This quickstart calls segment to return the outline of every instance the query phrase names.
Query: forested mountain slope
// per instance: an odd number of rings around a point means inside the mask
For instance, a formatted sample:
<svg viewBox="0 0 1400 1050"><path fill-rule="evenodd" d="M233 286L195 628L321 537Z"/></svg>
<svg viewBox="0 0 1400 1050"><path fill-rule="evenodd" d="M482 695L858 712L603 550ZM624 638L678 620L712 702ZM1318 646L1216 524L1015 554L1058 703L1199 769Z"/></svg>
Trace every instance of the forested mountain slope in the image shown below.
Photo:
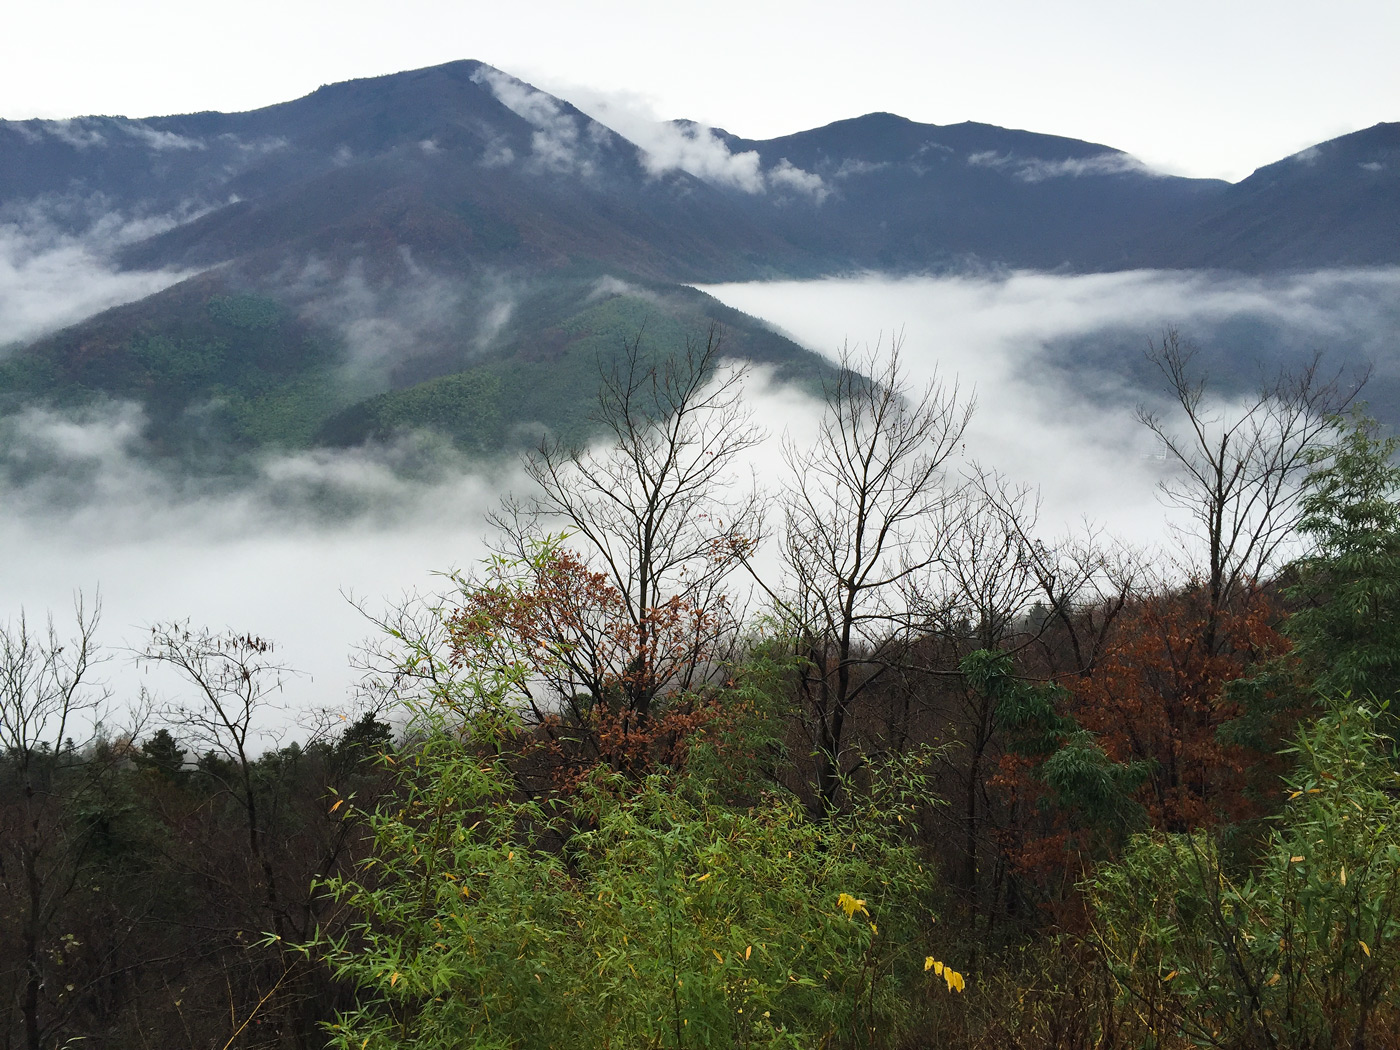
<svg viewBox="0 0 1400 1050"><path fill-rule="evenodd" d="M0 122L0 222L32 240L73 238L120 273L181 276L170 288L10 350L0 364L0 402L6 407L123 398L143 405L154 447L190 447L214 438L237 450L382 436L409 416L394 404L432 404L421 420L477 451L499 448L524 432L576 426L579 377L650 324L649 338L726 321L734 354L780 363L789 373L816 376L823 366L799 347L678 284L875 271L897 273L1032 268L1076 272L1155 266L1265 270L1400 262L1396 124L1351 134L1260 170L1238 185L1161 175L1109 146L973 123L939 127L880 112L760 142L679 121L643 148L567 103L480 62L463 62L323 87L303 98L247 113Z"/></svg>

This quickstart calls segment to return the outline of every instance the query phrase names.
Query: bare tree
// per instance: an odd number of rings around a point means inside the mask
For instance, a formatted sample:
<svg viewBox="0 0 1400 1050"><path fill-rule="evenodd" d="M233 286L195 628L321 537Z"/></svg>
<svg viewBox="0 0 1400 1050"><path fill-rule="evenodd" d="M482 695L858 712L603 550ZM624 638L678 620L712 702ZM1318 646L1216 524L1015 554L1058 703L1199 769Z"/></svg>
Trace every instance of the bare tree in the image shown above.
<svg viewBox="0 0 1400 1050"><path fill-rule="evenodd" d="M1034 564L1044 553L1033 539L1038 509L1036 495L1029 487L1012 485L1000 476L975 469L941 506L936 527L944 540L938 561L910 581L908 600L922 631L913 666L938 678L925 691L926 703L939 705L937 715L947 739L960 743L943 758L957 787L950 812L958 822L962 840L961 882L969 905L978 910L987 810L987 771L994 763L993 745L998 727L996 699L951 672L960 668L964 657L973 650L1017 650L1033 641L1041 625L1032 623L1028 611L1039 590Z"/></svg>
<svg viewBox="0 0 1400 1050"><path fill-rule="evenodd" d="M998 473L979 470L970 479L984 514L996 520L992 534L1001 538L994 544L980 543L981 547L1016 555L999 560L1007 566L997 574L1005 579L1001 590L1014 601L1001 600L991 604L1014 608L1025 617L1020 645L1036 644L1044 659L1043 674L1053 678L1084 675L1091 672L1108 639L1111 626L1145 575L1141 553L1104 533L1102 529L1089 522L1047 542L1037 535L1038 503L1027 488L1010 484Z"/></svg>
<svg viewBox="0 0 1400 1050"><path fill-rule="evenodd" d="M841 780L848 727L855 706L891 665L890 646L906 642L916 629L905 586L941 559L946 541L935 526L949 497L944 488L944 466L959 447L974 405L960 400L958 386L933 379L920 391L911 391L903 372L897 340L888 353L842 354L838 375L826 388L826 409L815 444L810 449L785 440L784 453L791 485L783 496L784 526L779 540L787 579L779 601L807 663L801 684L804 714L816 763L817 806L824 810L834 808Z"/></svg>
<svg viewBox="0 0 1400 1050"><path fill-rule="evenodd" d="M187 621L153 625L147 647L137 655L139 662L170 667L196 692L195 702L174 702L163 712L203 758L201 769L220 782L241 807L250 853L267 910L278 935L287 936L291 934L266 840L266 815L262 812L254 772L259 739L270 738L270 723L283 706L275 699L291 669L272 658L273 644L256 636L191 627Z"/></svg>
<svg viewBox="0 0 1400 1050"><path fill-rule="evenodd" d="M74 600L74 630L65 638L51 616L38 628L21 612L17 621L0 625L0 886L10 907L0 909L0 917L11 918L15 928L7 931L8 922L0 922L0 935L17 935L24 972L10 975L14 999L0 1005L6 1014L18 1012L23 1033L21 1045L31 1050L47 1045L58 1004L57 978L49 982L54 964L61 964L63 954L55 928L64 901L75 888L90 835L62 818L62 808L89 785L80 768L84 750L72 737L88 742L96 736L108 690L90 679L100 657L96 637L101 607L98 598L88 604L80 594Z"/></svg>
<svg viewBox="0 0 1400 1050"><path fill-rule="evenodd" d="M984 649L1000 648L1021 631L1025 614L1039 588L1034 566L1045 554L1044 545L1033 539L1038 515L1038 496L1027 486L1014 486L1000 476L976 468L939 508L938 532L944 537L944 549L930 571L912 579L908 600L926 630L954 639L961 645Z"/></svg>
<svg viewBox="0 0 1400 1050"><path fill-rule="evenodd" d="M735 460L761 439L741 399L745 369L721 362L721 333L713 326L703 340L689 341L681 354L657 360L647 352L639 334L603 376L594 417L604 439L583 447L547 440L525 464L537 492L526 500L508 500L493 519L504 537L500 549L521 564L532 563L553 532L562 529L572 550L552 567L554 597L586 603L607 592L592 608L577 607L549 638L555 701L568 702L575 690L584 690L591 703L619 701L625 710L646 719L659 692L689 688L716 657L716 645L738 622L725 581L757 542L762 520L755 487L734 477ZM547 636L551 624L539 621Z"/></svg>
<svg viewBox="0 0 1400 1050"><path fill-rule="evenodd" d="M1086 672L1103 646L1109 626L1127 601L1135 579L1132 560L1091 530L1047 543L1038 537L1038 493L990 471L975 468L945 505L940 526L946 545L936 565L910 588L910 603L926 625L912 667L943 677L973 650L995 650L1014 655L1019 673L1035 678ZM945 760L957 786L953 809L962 837L962 885L974 914L1003 886L1004 858L988 828L995 819L995 801L988 787L988 775L996 768L1002 727L999 696L962 676L943 678L944 686L933 693L950 736L962 745L948 752Z"/></svg>
<svg viewBox="0 0 1400 1050"><path fill-rule="evenodd" d="M451 639L448 625L452 612L452 595L408 591L382 614L374 612L364 600L346 593L347 599L374 630L351 654L351 665L362 673L357 688L359 710L377 715L403 711L406 704L451 695L458 686L459 669L451 663Z"/></svg>
<svg viewBox="0 0 1400 1050"><path fill-rule="evenodd" d="M1170 419L1141 405L1137 417L1158 438L1169 461L1179 469L1176 475L1161 484L1164 503L1188 513L1196 531L1188 538L1205 544L1205 564L1201 579L1208 604L1207 647L1214 649L1216 616L1242 591L1265 578L1294 532L1300 516L1301 482L1329 419L1353 400L1362 383L1343 386L1339 376L1324 377L1319 355L1294 373L1285 371L1234 407L1213 405L1207 395L1207 376L1194 367L1198 349L1170 327L1148 355L1166 380L1166 392L1175 409Z"/></svg>

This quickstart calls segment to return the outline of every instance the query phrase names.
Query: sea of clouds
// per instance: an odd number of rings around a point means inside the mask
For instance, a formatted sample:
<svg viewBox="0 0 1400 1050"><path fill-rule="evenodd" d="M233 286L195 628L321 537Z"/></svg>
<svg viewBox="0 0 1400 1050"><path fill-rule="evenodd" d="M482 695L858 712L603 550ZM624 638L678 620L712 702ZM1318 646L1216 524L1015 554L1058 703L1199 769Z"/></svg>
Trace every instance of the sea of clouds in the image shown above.
<svg viewBox="0 0 1400 1050"><path fill-rule="evenodd" d="M75 591L102 594L109 675L120 700L154 682L134 670L128 657L152 623L179 619L274 639L280 660L306 673L287 682L295 706L343 706L355 689L349 653L372 628L350 599L380 613L413 592L432 593L448 586L440 572L471 567L486 553L486 515L507 491L523 492L523 476L514 463L475 463L436 443L409 438L381 448L268 456L234 484L171 474L142 457L142 417L134 406L114 405L73 414L33 408L0 423L0 619L53 610L61 621ZM1088 520L1135 543L1170 544L1169 520L1155 492L1168 466L1134 412L1161 396L1143 354L1168 324L1201 334L1204 352L1238 387L1279 364L1261 352L1233 363L1210 345L1243 324L1253 333L1279 333L1284 364L1334 346L1339 369L1370 359L1381 395L1400 370L1393 345L1400 270L1383 268L1256 279L1187 272L1142 272L1085 276L1024 273L891 279L873 276L817 281L725 285L706 289L724 302L766 320L818 353L898 344L912 384L938 380L977 400L976 414L952 470L992 469L1040 489L1042 529L1047 540ZM0 346L24 341L112 304L140 297L180 278L181 274L120 272L104 251L134 234L117 223L102 240L13 223L0 226ZM745 383L755 418L771 436L750 465L763 486L782 484L779 441L786 432L799 447L814 435L818 402L754 369ZM359 313L353 351L372 359L376 352L375 309ZM385 339L405 339L400 309L381 320ZM433 287L432 295L451 301L453 290Z"/></svg>

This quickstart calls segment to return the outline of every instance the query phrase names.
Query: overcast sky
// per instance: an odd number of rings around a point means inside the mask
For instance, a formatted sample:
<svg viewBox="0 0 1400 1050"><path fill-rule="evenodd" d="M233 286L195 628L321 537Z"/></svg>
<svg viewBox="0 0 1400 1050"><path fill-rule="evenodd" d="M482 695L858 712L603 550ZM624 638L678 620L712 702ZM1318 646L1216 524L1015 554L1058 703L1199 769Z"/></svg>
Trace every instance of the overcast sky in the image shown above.
<svg viewBox="0 0 1400 1050"><path fill-rule="evenodd" d="M635 0L524 0L511 4L473 0L244 0L237 4L199 4L184 0L47 0L8 5L0 57L0 117L20 119L106 113L137 117L209 109L246 110L299 96L324 83L421 67L459 58L478 58L573 100L618 93L662 118L691 118L750 137L772 137L881 109L939 125L971 120L1077 137L1125 149L1152 165L1175 173L1239 179L1255 168L1322 140L1400 116L1400 4L1393 0L998 0L976 4L946 0L713 0L705 5Z"/></svg>

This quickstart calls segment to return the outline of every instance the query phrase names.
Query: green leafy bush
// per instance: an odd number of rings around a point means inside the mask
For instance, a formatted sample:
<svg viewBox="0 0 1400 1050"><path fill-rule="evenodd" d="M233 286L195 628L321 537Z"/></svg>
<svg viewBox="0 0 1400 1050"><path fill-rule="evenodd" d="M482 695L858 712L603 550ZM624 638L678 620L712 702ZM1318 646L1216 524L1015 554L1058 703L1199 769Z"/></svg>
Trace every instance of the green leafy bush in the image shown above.
<svg viewBox="0 0 1400 1050"><path fill-rule="evenodd" d="M1103 867L1089 885L1096 921L1095 937L1115 977L1123 1005L1153 1039L1209 1046L1283 1047L1391 1045L1400 1037L1400 778L1383 753L1388 742L1377 733L1377 711L1345 701L1303 732L1292 750L1300 766L1287 782L1288 802L1256 865L1233 873L1208 836L1138 836L1120 862Z"/></svg>
<svg viewBox="0 0 1400 1050"><path fill-rule="evenodd" d="M746 804L730 804L705 773L653 775L637 782L602 768L568 798L529 798L522 791L513 764L523 729L507 701L519 684L520 669L436 666L429 693L408 699L410 745L390 760L398 780L389 802L361 815L372 838L372 853L356 873L328 881L325 890L361 917L344 935L307 946L359 989L359 1006L336 1023L332 1045L347 1048L894 1046L909 1030L921 1002L962 991L964 976L926 954L933 918L929 905L935 880L901 839L908 815L929 799L921 762L867 766L862 803L843 816L814 822L797 796L772 787ZM405 673L421 672L427 653L411 644Z"/></svg>

